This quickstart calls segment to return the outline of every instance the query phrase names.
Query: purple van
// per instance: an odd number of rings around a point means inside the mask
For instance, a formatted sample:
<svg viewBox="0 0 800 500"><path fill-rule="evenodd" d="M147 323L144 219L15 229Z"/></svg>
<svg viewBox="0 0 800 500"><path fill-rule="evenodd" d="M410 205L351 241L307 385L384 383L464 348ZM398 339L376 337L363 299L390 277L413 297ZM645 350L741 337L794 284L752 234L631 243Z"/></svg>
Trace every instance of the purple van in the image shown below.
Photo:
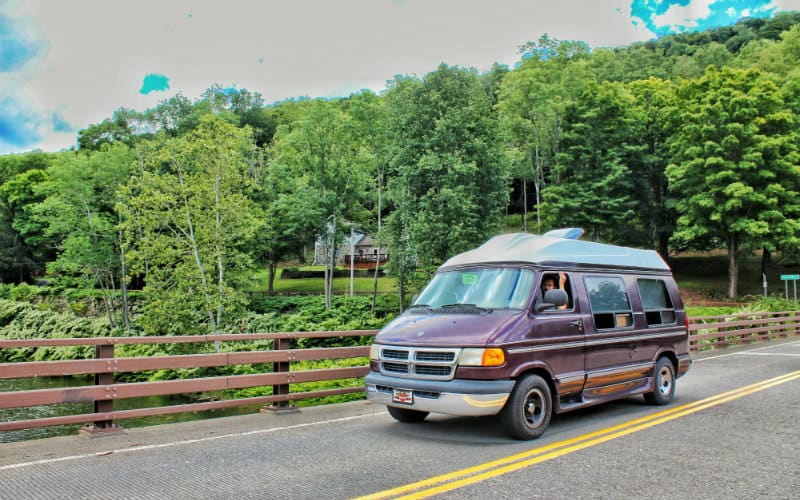
<svg viewBox="0 0 800 500"><path fill-rule="evenodd" d="M464 416L498 415L508 435L518 439L534 439L544 434L553 413L560 413L641 393L649 404L666 405L673 399L676 379L686 373L691 363L686 313L670 269L657 252L578 240L581 229L563 229L540 235L519 233L496 236L477 248L446 260L408 309L379 332L371 349L370 373L364 378L368 400L387 405L389 413L400 422L422 422L430 412Z"/></svg>

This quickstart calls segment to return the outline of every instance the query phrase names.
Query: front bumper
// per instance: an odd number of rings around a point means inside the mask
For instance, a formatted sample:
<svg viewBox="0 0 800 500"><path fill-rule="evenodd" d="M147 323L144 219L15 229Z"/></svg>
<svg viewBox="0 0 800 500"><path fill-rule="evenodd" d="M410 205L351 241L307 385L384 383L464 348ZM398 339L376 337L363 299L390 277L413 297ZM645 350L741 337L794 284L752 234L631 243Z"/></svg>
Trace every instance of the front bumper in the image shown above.
<svg viewBox="0 0 800 500"><path fill-rule="evenodd" d="M495 415L503 408L514 386L514 380L471 380L457 379L446 381L438 381L392 377L372 371L365 377L366 395L370 401L400 408L462 416L478 416ZM398 403L393 401L393 389L413 390L413 404Z"/></svg>

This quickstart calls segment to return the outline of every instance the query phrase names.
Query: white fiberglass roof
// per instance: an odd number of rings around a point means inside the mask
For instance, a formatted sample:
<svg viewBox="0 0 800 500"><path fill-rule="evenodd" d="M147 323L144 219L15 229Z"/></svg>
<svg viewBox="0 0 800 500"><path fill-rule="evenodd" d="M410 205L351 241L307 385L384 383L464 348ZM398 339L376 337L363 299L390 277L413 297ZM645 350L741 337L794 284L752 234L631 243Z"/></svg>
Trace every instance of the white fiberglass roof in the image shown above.
<svg viewBox="0 0 800 500"><path fill-rule="evenodd" d="M595 267L622 267L666 271L671 269L658 253L652 250L645 250L547 235L558 234L554 231L545 235L537 235L526 233L503 234L492 238L478 248L456 255L445 262L440 268L473 264L522 262L543 265L562 263L589 265Z"/></svg>

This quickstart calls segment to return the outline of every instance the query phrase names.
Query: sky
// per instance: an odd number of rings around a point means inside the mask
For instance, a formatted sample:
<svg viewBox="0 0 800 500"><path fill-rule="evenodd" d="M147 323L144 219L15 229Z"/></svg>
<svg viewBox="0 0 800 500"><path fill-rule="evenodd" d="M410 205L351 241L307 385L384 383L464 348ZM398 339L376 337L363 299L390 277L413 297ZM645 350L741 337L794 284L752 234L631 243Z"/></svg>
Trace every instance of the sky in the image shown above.
<svg viewBox="0 0 800 500"><path fill-rule="evenodd" d="M179 93L194 101L213 84L259 92L267 103L300 97L340 97L368 88L379 93L395 75L426 75L442 63L487 71L495 62L513 67L520 59L519 47L546 34L554 39L584 41L592 48L622 46L668 34L731 25L742 17L769 17L781 11L800 10L800 0L237 0L0 0L0 155L34 150L57 151L75 146L79 130L110 117L120 106L142 112Z"/></svg>

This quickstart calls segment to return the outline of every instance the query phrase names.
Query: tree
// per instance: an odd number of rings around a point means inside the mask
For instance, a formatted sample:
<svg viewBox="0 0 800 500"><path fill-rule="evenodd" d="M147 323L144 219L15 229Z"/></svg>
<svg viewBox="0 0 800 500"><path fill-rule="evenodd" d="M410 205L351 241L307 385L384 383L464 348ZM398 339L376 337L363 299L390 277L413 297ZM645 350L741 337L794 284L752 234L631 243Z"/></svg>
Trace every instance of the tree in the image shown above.
<svg viewBox="0 0 800 500"><path fill-rule="evenodd" d="M527 212L528 206L527 185L529 180L533 180L536 215L536 230L541 230L540 202L542 189L547 185L558 149L561 136L564 108L570 97L560 80L563 68L552 64L528 62L505 78L498 103L500 126L509 151L509 157L512 161L514 175L520 179L522 187L523 230L527 232Z"/></svg>
<svg viewBox="0 0 800 500"><path fill-rule="evenodd" d="M726 243L729 259L729 297L737 298L738 260L743 249L768 248L785 248L798 243L800 206L798 194L800 183L797 148L798 139L793 115L787 111L778 88L768 77L756 70L708 69L702 79L685 83L678 91L683 111L680 116L681 125L671 139L672 162L667 170L671 191L679 198L676 207L680 215L674 239L683 246L709 238L717 238Z"/></svg>
<svg viewBox="0 0 800 500"><path fill-rule="evenodd" d="M202 118L198 127L189 134L176 138L164 138L142 147L139 153L141 170L134 176L123 194L122 206L132 273L145 275L144 304L140 323L147 334L210 332L232 323L244 300L241 290L252 262L252 240L260 231L264 218L249 196L252 183L248 173L250 167L253 141L249 129L239 129L217 116L209 115Z"/></svg>
<svg viewBox="0 0 800 500"><path fill-rule="evenodd" d="M544 190L542 211L548 226L574 226L586 228L595 241L624 242L638 231L631 224L635 217L634 180L629 167L630 159L641 154L642 146L634 142L633 132L634 128L630 112L636 102L622 85L617 83L589 84L575 103L567 106L560 151L555 158L554 179Z"/></svg>
<svg viewBox="0 0 800 500"><path fill-rule="evenodd" d="M35 168L18 173L0 186L0 280L6 282L23 283L31 280L33 274L43 272L47 261L53 257L51 242L45 235L44 225L36 219L33 207L44 199L37 188L48 179L47 173L43 170Z"/></svg>
<svg viewBox="0 0 800 500"><path fill-rule="evenodd" d="M325 254L325 287L326 307L331 308L332 287L337 248L341 235L341 226L346 219L361 219L362 198L365 194L366 168L369 160L357 139L352 120L338 108L338 103L315 99L304 109L300 118L290 126L279 126L272 151L273 157L272 161L284 167L307 188L305 192L318 208L313 211L323 216L314 223L316 236L324 242Z"/></svg>
<svg viewBox="0 0 800 500"><path fill-rule="evenodd" d="M64 154L57 159L48 171L49 177L38 189L46 198L34 207L38 219L46 225L46 234L58 242L58 257L47 266L50 274L64 278L77 278L84 286L100 289L105 309L111 325L115 328L120 322L127 330L130 326L128 312L126 274L126 259L122 243L124 238L119 226L118 191L127 182L133 158L128 147L121 143L101 146L99 151L81 151ZM118 289L121 293L121 308L117 308L115 295Z"/></svg>
<svg viewBox="0 0 800 500"><path fill-rule="evenodd" d="M497 121L491 110L491 101L475 71L442 65L419 82L401 79L395 82L389 92L390 131L397 147L391 163L392 174L388 184L388 196L395 210L388 218L392 272L399 277L402 303L407 270L417 266L435 266L451 255L468 249L482 242L501 227L501 215L507 199L508 187L508 165L497 134Z"/></svg>
<svg viewBox="0 0 800 500"><path fill-rule="evenodd" d="M677 215L673 206L673 201L669 195L666 168L670 161L668 141L672 130L680 125L673 120L677 110L674 86L668 81L653 78L646 80L633 82L627 86L637 103L631 110L633 121L632 140L644 147L639 154L631 155L628 165L633 177L635 185L632 195L636 201L638 218L641 222L645 238L642 244L656 248L666 258L669 254L668 243L673 232Z"/></svg>
<svg viewBox="0 0 800 500"><path fill-rule="evenodd" d="M377 253L373 279L373 286L371 311L374 315L376 307L380 258L384 244L383 224L384 198L386 179L392 145L389 139L388 120L386 101L371 92L367 91L351 97L347 102L346 112L353 118L356 132L370 157L370 169L373 173L371 186L374 190L373 207L374 218L367 226L372 232L374 240L377 245Z"/></svg>

